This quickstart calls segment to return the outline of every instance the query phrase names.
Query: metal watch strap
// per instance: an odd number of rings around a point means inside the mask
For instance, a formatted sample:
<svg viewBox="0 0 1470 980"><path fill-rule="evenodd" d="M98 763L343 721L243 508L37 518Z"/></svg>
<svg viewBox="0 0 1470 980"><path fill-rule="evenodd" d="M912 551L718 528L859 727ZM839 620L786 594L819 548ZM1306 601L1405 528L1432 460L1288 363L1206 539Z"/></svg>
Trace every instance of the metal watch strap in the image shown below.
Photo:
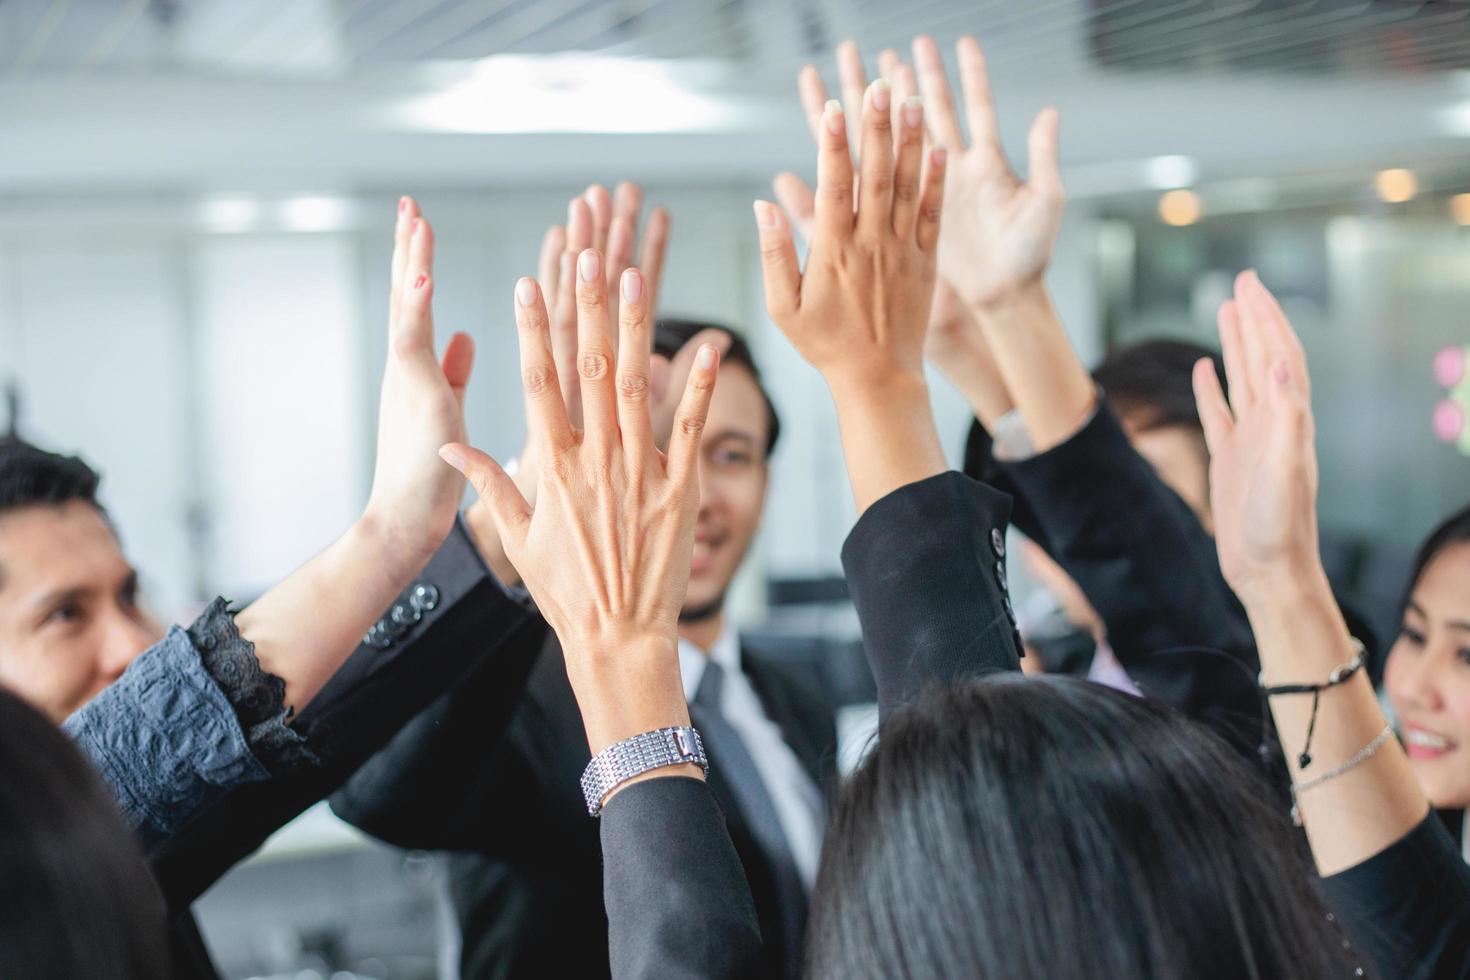
<svg viewBox="0 0 1470 980"><path fill-rule="evenodd" d="M597 818L602 807L602 802L609 792L626 781L651 770L668 766L694 763L698 765L708 774L708 762L700 735L694 728L678 726L665 728L637 735L610 745L592 758L581 777L581 785L590 815Z"/></svg>

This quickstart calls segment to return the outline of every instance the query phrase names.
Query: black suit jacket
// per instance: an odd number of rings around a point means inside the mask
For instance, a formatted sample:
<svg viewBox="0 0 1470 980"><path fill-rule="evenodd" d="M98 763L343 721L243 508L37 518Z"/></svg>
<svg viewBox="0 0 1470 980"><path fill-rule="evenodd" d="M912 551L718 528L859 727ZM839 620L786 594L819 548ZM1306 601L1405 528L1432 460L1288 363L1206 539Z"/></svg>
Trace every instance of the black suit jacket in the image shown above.
<svg viewBox="0 0 1470 980"><path fill-rule="evenodd" d="M1249 621L1220 570L1215 543L1195 514L1133 447L1111 409L1101 402L1092 418L1074 436L1047 451L1020 461L997 462L987 447L972 446L970 455L984 458L981 479L1014 495L1017 528L1043 548L1078 584L1104 622L1110 647L1141 691L1207 724L1254 760L1262 737L1263 711L1256 687L1259 662Z"/></svg>
<svg viewBox="0 0 1470 980"><path fill-rule="evenodd" d="M537 617L503 591L483 563L461 520L414 583L436 591L432 609L385 646L361 645L291 725L304 736L321 764L231 790L178 834L151 850L150 861L174 920L173 942L179 978L217 977L188 910L191 903L229 869L256 850L270 834L337 788L396 732L471 667L481 664L491 692L483 703L485 714L507 722L534 658L540 636Z"/></svg>
<svg viewBox="0 0 1470 980"><path fill-rule="evenodd" d="M578 782L590 756L578 707L568 681L560 648L549 633L503 740L487 724L486 700L495 697L499 678L483 667L439 700L331 798L336 813L367 832L397 846L451 851L452 890L463 931L462 975L467 980L501 977L608 977L609 965L599 822L588 817ZM777 663L743 647L742 664L767 713L816 785L830 789L836 782L834 714L823 697ZM713 753L708 787L723 814L765 935L777 936L776 886L769 861L748 830ZM781 964L795 960L794 952L768 942L761 974L774 977L789 973Z"/></svg>

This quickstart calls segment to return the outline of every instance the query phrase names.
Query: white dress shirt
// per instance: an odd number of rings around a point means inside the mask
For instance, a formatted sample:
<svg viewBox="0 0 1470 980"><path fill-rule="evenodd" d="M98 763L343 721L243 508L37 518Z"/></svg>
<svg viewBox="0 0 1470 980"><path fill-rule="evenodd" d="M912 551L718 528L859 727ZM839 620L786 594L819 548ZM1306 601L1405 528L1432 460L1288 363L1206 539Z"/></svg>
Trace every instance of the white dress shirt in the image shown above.
<svg viewBox="0 0 1470 980"><path fill-rule="evenodd" d="M821 793L783 737L779 726L767 716L758 696L742 669L739 640L734 630L727 626L708 653L724 670L719 710L745 745L773 803L797 870L809 892L814 884L825 820L825 807ZM706 665L706 654L691 643L679 639L679 658L686 699L693 701Z"/></svg>

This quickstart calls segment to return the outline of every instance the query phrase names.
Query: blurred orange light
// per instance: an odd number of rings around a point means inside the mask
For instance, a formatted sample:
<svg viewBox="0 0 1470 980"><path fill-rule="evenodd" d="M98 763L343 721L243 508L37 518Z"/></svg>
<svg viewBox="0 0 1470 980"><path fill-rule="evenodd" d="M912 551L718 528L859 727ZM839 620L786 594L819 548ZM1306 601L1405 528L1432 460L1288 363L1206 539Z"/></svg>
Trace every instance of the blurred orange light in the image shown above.
<svg viewBox="0 0 1470 980"><path fill-rule="evenodd" d="M1161 196L1158 207L1159 218L1165 223L1176 227L1192 225L1202 216L1202 205L1198 195L1191 191L1182 189L1167 192Z"/></svg>
<svg viewBox="0 0 1470 980"><path fill-rule="evenodd" d="M1450 200L1450 209L1455 221L1462 225L1470 225L1470 192L1454 195Z"/></svg>
<svg viewBox="0 0 1470 980"><path fill-rule="evenodd" d="M1402 203L1414 198L1418 190L1417 179L1412 171L1404 169L1387 169L1378 173L1375 182L1377 191L1382 200L1391 203Z"/></svg>

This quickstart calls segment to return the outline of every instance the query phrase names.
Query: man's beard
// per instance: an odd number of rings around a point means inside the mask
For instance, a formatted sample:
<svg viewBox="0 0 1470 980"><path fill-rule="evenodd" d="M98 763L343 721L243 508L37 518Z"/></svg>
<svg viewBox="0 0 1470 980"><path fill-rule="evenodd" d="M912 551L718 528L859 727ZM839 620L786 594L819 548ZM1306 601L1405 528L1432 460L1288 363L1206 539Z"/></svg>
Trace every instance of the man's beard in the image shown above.
<svg viewBox="0 0 1470 980"><path fill-rule="evenodd" d="M721 613L725 599L726 591L721 591L717 596L706 602L682 608L679 614L678 621L682 623L698 623L708 621Z"/></svg>

